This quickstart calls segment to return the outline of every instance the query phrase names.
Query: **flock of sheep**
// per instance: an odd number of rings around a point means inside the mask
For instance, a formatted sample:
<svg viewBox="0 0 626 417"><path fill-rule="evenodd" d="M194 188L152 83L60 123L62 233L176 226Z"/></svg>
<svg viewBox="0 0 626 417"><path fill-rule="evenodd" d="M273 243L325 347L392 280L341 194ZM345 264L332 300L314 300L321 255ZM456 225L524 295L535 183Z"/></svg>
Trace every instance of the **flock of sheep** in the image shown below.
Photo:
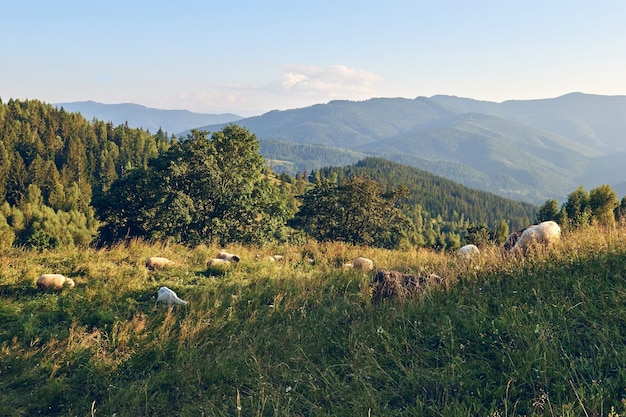
<svg viewBox="0 0 626 417"><path fill-rule="evenodd" d="M372 299L376 302L386 298L409 298L424 289L427 284L434 282L439 283L443 280L437 274L431 274L423 276L415 276L395 271L379 271L374 276L371 282L372 290ZM561 229L555 221L546 221L512 233L508 237L504 245L504 250L511 253L520 254L526 254L534 246L545 247L559 240L561 236ZM61 274L42 274L37 281L37 288L40 290L71 288L75 286L75 282ZM224 251L220 251L215 258L209 259L207 263L207 268L219 268L231 265L240 261L240 256ZM164 286L158 290L156 303L168 305L185 305L189 302L183 300L172 290ZM351 268L362 271L374 271L374 263L370 258L358 257L351 263L344 263L342 268ZM175 262L163 257L151 257L146 260L145 266L150 270L155 270L175 265ZM458 249L457 254L460 258L471 260L480 255L480 249L471 243ZM283 255L275 255L265 258L272 262L285 260ZM256 259L261 259L259 254Z"/></svg>
<svg viewBox="0 0 626 417"><path fill-rule="evenodd" d="M524 229L511 233L506 240L503 247L506 252L525 255L534 247L546 247L561 239L561 228L555 221L546 221L535 225L530 226ZM474 244L468 244L457 250L457 254L461 257L467 259L472 259L480 254L480 250Z"/></svg>
<svg viewBox="0 0 626 417"><path fill-rule="evenodd" d="M395 271L380 271L372 278L372 302L393 298L400 299L412 298L418 294L430 283L442 283L442 278L435 274L416 276ZM512 233L508 237L503 248L506 253L525 255L529 254L532 248L545 248L559 240L561 236L561 229L555 221L546 221ZM467 261L475 260L480 254L479 248L473 244L467 244L456 251L457 256Z"/></svg>

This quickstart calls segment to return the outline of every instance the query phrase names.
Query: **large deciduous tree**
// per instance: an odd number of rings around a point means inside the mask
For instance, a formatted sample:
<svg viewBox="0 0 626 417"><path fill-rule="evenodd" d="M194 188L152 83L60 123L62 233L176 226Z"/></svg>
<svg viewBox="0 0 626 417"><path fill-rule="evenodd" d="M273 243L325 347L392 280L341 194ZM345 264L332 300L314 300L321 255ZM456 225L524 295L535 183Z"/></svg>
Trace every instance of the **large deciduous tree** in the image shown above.
<svg viewBox="0 0 626 417"><path fill-rule="evenodd" d="M174 144L160 156L150 161L147 168L138 170L112 184L110 188L96 204L101 218L107 223L102 232L102 237L107 240L138 236L150 239L161 239L172 238L177 241L193 244L204 242L216 242L222 244L233 241L249 243L259 243L284 237L283 229L287 219L291 214L277 187L271 183L265 172L264 160L260 154L258 139L245 128L230 124L209 137L209 132L195 130L184 140Z"/></svg>
<svg viewBox="0 0 626 417"><path fill-rule="evenodd" d="M300 197L302 204L300 210L290 223L294 228L302 230L319 241L343 241L356 245L368 245L391 248L396 248L402 243L414 238L415 230L413 223L402 212L399 207L400 200L408 194L407 188L385 189L377 182L367 176L354 176L345 178L339 185L326 178L318 178L314 187Z"/></svg>

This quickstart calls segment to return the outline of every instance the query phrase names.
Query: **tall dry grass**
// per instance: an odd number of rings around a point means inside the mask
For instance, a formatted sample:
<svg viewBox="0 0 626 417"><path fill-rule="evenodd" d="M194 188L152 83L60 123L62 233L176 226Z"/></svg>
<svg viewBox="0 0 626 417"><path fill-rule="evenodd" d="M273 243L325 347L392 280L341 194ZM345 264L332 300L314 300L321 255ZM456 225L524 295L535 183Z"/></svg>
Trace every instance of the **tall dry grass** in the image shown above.
<svg viewBox="0 0 626 417"><path fill-rule="evenodd" d="M106 249L34 252L14 248L0 254L0 410L0 415L146 415L215 416L427 415L560 416L625 414L622 400L626 386L626 339L622 330L626 324L626 234L624 230L589 228L565 234L559 244L526 257L506 255L497 247L481 247L481 257L467 261L450 254L418 248L400 251L350 246L339 243L310 243L300 246L251 247L234 245L224 248L203 245L191 248L173 244L136 241ZM415 274L434 273L443 278L443 284L431 286L417 299L371 304L368 285L373 273L381 268ZM43 272L59 272L76 280L76 288L42 294L35 287L36 278ZM205 262L223 248L243 258L235 267L219 272L208 270ZM171 308L155 305L157 289L166 284L190 304ZM143 263L148 256L164 256L176 261L175 267L149 272ZM374 272L363 272L340 267L361 255L375 261ZM264 256L284 254L283 262L268 262Z"/></svg>

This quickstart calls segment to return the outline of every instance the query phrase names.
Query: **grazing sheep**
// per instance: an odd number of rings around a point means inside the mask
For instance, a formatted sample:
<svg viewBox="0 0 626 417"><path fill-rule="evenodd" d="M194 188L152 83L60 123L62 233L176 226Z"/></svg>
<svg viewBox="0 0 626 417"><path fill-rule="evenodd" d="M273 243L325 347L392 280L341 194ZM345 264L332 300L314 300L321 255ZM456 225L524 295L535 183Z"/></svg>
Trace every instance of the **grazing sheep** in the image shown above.
<svg viewBox="0 0 626 417"><path fill-rule="evenodd" d="M370 271L374 269L374 264L372 260L367 258L362 257L358 257L353 261L352 266L355 270L356 269L364 271Z"/></svg>
<svg viewBox="0 0 626 417"><path fill-rule="evenodd" d="M351 263L343 263L342 266L343 269L348 269L353 268L353 264Z"/></svg>
<svg viewBox="0 0 626 417"><path fill-rule="evenodd" d="M221 259L231 261L238 262L240 261L240 257L234 254L224 251L220 251L217 256L218 259Z"/></svg>
<svg viewBox="0 0 626 417"><path fill-rule="evenodd" d="M167 267L175 265L175 262L163 257L151 257L147 259L145 264L148 269L151 270L161 269Z"/></svg>
<svg viewBox="0 0 626 417"><path fill-rule="evenodd" d="M472 244L468 244L463 246L457 250L457 255L462 258L468 260L478 257L480 255L480 251L478 247Z"/></svg>
<svg viewBox="0 0 626 417"><path fill-rule="evenodd" d="M508 236L503 246L505 250L510 251L515 245L519 239L522 234L527 228L520 230L512 233Z"/></svg>
<svg viewBox="0 0 626 417"><path fill-rule="evenodd" d="M158 290L156 304L160 303L168 305L176 304L185 305L189 303L179 298L175 292L167 287L163 286Z"/></svg>
<svg viewBox="0 0 626 417"><path fill-rule="evenodd" d="M419 288L421 284L419 277L409 274L405 274L397 271L383 270L376 273L371 282L373 288L372 295L372 300L375 304L385 299L398 299L403 300L411 297Z"/></svg>
<svg viewBox="0 0 626 417"><path fill-rule="evenodd" d="M266 260L270 262L279 262L284 260L284 256L283 255L279 255L267 256L264 257L258 254L255 257L256 260Z"/></svg>
<svg viewBox="0 0 626 417"><path fill-rule="evenodd" d="M66 285L71 288L75 286L73 279L67 278L61 274L43 274L38 278L37 283L37 287L39 290L54 289L62 289Z"/></svg>
<svg viewBox="0 0 626 417"><path fill-rule="evenodd" d="M510 235L505 244L505 249L510 246L512 251L526 253L533 245L540 245L544 247L549 245L559 240L561 236L561 229L557 223L553 221L547 221L529 227L520 232ZM514 237L518 233L519 233L519 237ZM512 248L511 243L513 243Z"/></svg>
<svg viewBox="0 0 626 417"><path fill-rule="evenodd" d="M427 286L431 284L440 284L443 282L442 278L435 274L421 275L417 276L410 274L405 274L397 271L387 270L383 270L376 273L371 282L373 288L372 295L372 302L377 303L385 299L393 299L404 300L413 298L422 293Z"/></svg>
<svg viewBox="0 0 626 417"><path fill-rule="evenodd" d="M207 267L211 268L220 267L227 267L231 266L232 262L230 260L219 258L211 258L213 259L209 259L207 263Z"/></svg>

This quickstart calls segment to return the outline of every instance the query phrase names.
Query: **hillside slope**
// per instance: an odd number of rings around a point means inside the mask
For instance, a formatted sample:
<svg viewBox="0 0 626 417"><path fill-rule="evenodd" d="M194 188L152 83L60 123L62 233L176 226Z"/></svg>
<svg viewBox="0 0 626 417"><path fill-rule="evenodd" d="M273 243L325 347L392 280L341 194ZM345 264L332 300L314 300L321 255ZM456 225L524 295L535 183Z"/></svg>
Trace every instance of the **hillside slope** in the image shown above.
<svg viewBox="0 0 626 417"><path fill-rule="evenodd" d="M285 263L256 261L254 255L273 253L270 248L233 246L242 259L237 267L221 275L210 274L205 263L222 247L204 245L193 248L136 241L106 250L35 251L13 250L0 254L0 416L348 416L593 416L624 415L626 296L626 236L621 228L606 234L590 228L584 235L569 234L552 252L524 260L501 256L497 250L482 250L480 262L471 265L449 254L420 250L393 251L344 245L281 246ZM434 271L444 278L442 286L428 281L414 299L372 302L369 284L373 274L337 267L359 255L374 259L377 268L415 274ZM39 273L57 270L75 279L76 287L42 294L34 286ZM190 304L183 306L154 306L159 286L168 286ZM168 270L147 271L143 261L157 252L179 263Z"/></svg>
<svg viewBox="0 0 626 417"><path fill-rule="evenodd" d="M626 134L626 96L600 96L575 93L552 99L515 101L496 103L449 96L419 97L415 99L393 98L377 98L359 102L335 101L299 109L269 112L263 115L239 120L238 124L247 127L261 139L271 139L294 143L313 144L354 150L374 156L379 156L430 171L466 185L508 197L540 204L549 198L564 199L568 191L581 184L588 188L607 183L616 184L622 181L620 160L626 158L624 138ZM214 131L221 125L209 125L201 128Z"/></svg>
<svg viewBox="0 0 626 417"><path fill-rule="evenodd" d="M349 166L321 169L322 175L327 177L334 175L340 178L356 175L366 175L384 185L392 187L407 187L409 194L406 198L409 211L414 211L419 207L426 213L431 213L441 217L443 221L458 221L459 213L476 224L483 223L495 228L499 221L506 219L511 226L512 230L518 230L532 223L536 217L537 207L531 204L505 198L495 194L466 187L447 179L416 168L379 158L369 157Z"/></svg>
<svg viewBox="0 0 626 417"><path fill-rule="evenodd" d="M586 154L596 156L600 153L591 148L572 141L567 138L504 119L477 113L465 113L457 116L438 126L402 134L396 137L377 141L358 148L362 152L418 167L439 175L448 176L449 164L455 164L459 167L451 179L466 185L494 192L505 197L538 202L551 193L565 194L577 186L575 179L589 164ZM429 161L448 162L440 168L437 163L425 164ZM409 161L409 154L420 157ZM471 177L467 177L467 168L471 169ZM529 184L535 185L530 189Z"/></svg>

